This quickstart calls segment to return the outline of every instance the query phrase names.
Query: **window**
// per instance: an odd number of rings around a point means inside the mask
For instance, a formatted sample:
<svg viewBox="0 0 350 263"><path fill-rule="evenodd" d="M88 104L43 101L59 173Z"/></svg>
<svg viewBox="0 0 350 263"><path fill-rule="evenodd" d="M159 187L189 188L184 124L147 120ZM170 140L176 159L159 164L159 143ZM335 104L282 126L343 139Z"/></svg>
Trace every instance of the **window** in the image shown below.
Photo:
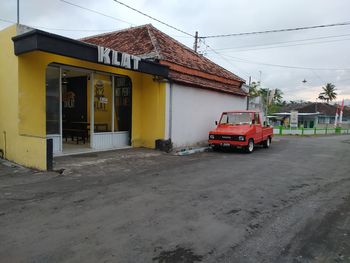
<svg viewBox="0 0 350 263"><path fill-rule="evenodd" d="M260 124L260 122L259 113L254 113L254 116L255 124Z"/></svg>
<svg viewBox="0 0 350 263"><path fill-rule="evenodd" d="M99 74L95 74L94 83L94 133L103 132L111 132L112 126L112 107L113 103L112 98L112 81L111 76L107 75Z"/></svg>
<svg viewBox="0 0 350 263"><path fill-rule="evenodd" d="M60 90L59 86L60 84L59 80L60 76L60 69L55 67L49 66L46 70L46 133L51 135L56 134L60 134Z"/></svg>
<svg viewBox="0 0 350 263"><path fill-rule="evenodd" d="M131 101L132 97L131 96L132 89L131 88L131 81L129 77L116 76L114 79L114 84L115 92L114 90L115 102L115 112L114 131L131 131L131 116L132 112Z"/></svg>
<svg viewBox="0 0 350 263"><path fill-rule="evenodd" d="M238 125L247 124L251 124L251 117L250 113L242 112L231 112L227 113L223 113L222 118L221 116L220 124L225 124Z"/></svg>

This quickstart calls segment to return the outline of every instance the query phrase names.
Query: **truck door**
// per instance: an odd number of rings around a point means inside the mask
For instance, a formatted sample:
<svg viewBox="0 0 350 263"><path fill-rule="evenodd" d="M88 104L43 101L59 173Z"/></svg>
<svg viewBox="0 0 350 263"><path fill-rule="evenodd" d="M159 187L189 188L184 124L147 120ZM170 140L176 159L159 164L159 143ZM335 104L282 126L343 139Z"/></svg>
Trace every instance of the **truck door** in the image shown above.
<svg viewBox="0 0 350 263"><path fill-rule="evenodd" d="M261 142L262 140L262 136L263 136L262 132L262 128L261 121L259 115L259 113L254 113L255 127L255 135L254 142L257 143Z"/></svg>

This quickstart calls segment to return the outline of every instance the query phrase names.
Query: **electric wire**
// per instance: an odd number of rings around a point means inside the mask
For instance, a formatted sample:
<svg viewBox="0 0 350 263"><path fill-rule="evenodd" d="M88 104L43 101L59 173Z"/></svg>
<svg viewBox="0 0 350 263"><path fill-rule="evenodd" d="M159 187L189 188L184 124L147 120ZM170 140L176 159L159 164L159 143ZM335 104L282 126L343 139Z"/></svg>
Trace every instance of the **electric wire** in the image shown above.
<svg viewBox="0 0 350 263"><path fill-rule="evenodd" d="M270 49L281 48L288 47L301 46L317 44L329 43L336 42L346 41L350 40L350 38L348 38L346 39L331 40L325 41L314 42L306 43L293 44L287 45L283 45L267 47L255 48L248 49L234 50L228 52L243 52L250 51L263 50Z"/></svg>
<svg viewBox="0 0 350 263"><path fill-rule="evenodd" d="M224 34L214 35L202 36L199 38L215 38L228 37L232 37L248 35L264 34L273 33L285 32L296 31L312 29L321 28L333 27L340 26L345 26L350 25L350 21L346 21L346 22L335 23L331 24L327 24L311 26L299 27L293 28L277 29L261 31L246 32L238 33Z"/></svg>
<svg viewBox="0 0 350 263"><path fill-rule="evenodd" d="M236 65L232 63L233 62L227 59L218 52L217 52L202 40L200 39L199 38L199 42L203 43L206 47L213 51L213 52L219 56L224 60L227 61L225 62L236 68L244 74L242 75L244 75L248 78L252 75L247 72L243 70Z"/></svg>
<svg viewBox="0 0 350 263"><path fill-rule="evenodd" d="M122 2L117 0L113 0L113 1L130 9L136 12L153 20L164 25L177 31L192 37L194 37L195 36L187 32L173 26L169 24L151 16L141 11L126 4ZM63 1L65 0L60 0Z"/></svg>
<svg viewBox="0 0 350 263"><path fill-rule="evenodd" d="M68 29L58 28L48 27L36 25L25 25L34 28L50 30L65 31L69 31L88 32L102 32L115 31L116 29L117 28L113 29ZM0 18L0 22L1 21L12 24L17 23L14 21L8 20Z"/></svg>
<svg viewBox="0 0 350 263"><path fill-rule="evenodd" d="M220 54L219 52L215 52L215 53L229 58L237 62L239 62L251 64L261 65L273 67L286 68L291 69L310 70L316 70L335 71L349 71L350 69L350 68L323 68L309 67L305 67L290 65L275 64L263 62L254 61L240 58L224 54Z"/></svg>
<svg viewBox="0 0 350 263"><path fill-rule="evenodd" d="M315 40L322 39L337 38L339 37L350 36L350 34L344 34L340 35L335 35L320 37L310 38L306 39L302 39L287 41L282 41L278 42L261 44L257 45L240 46L236 47L218 48L214 49L217 51L224 51L231 52L235 52L237 51L230 51L228 50L244 49L242 50L238 50L237 52L242 51L254 50L264 49L266 48L258 48L260 47L268 46L272 46L273 47L268 47L265 49L272 48L295 46L293 45L283 45L279 46L279 44L302 42ZM305 45L322 43L335 42L339 41L348 40L349 39L340 39L338 40L324 41L305 43L298 43L294 45ZM277 45L278 46L273 46L273 45ZM254 47L258 47L255 49L254 48Z"/></svg>
<svg viewBox="0 0 350 263"><path fill-rule="evenodd" d="M322 79L324 78L320 78L322 77L314 70L311 70L311 71L321 82L321 84L327 83Z"/></svg>
<svg viewBox="0 0 350 263"><path fill-rule="evenodd" d="M76 4L65 0L58 0L60 1L67 4L78 8L83 9L90 12L98 14L111 19L128 24L134 26L136 25L132 23L115 17L113 16L108 15L103 13L86 7L79 5Z"/></svg>
<svg viewBox="0 0 350 263"><path fill-rule="evenodd" d="M49 30L58 31L77 32L110 32L118 30L122 30L123 28L105 29L77 29L72 28L68 29L51 27L47 27L36 25L26 25L33 28L35 28ZM8 20L0 18L0 21L7 23L13 24L17 22L9 20ZM171 35L172 37L185 38L190 38L189 36L177 35Z"/></svg>

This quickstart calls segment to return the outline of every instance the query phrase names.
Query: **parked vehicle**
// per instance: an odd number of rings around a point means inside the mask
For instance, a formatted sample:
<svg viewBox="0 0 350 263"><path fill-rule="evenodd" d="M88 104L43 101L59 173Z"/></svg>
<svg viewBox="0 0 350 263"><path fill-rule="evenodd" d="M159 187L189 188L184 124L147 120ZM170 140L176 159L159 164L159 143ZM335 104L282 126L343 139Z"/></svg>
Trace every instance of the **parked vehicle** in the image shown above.
<svg viewBox="0 0 350 263"><path fill-rule="evenodd" d="M237 111L223 112L220 119L219 123L216 122L217 128L209 132L209 145L216 149L227 147L231 147L243 149L249 153L253 152L255 145L262 144L265 148L269 148L273 137L273 128L268 126L263 126L260 113L257 111L245 110L247 111Z"/></svg>

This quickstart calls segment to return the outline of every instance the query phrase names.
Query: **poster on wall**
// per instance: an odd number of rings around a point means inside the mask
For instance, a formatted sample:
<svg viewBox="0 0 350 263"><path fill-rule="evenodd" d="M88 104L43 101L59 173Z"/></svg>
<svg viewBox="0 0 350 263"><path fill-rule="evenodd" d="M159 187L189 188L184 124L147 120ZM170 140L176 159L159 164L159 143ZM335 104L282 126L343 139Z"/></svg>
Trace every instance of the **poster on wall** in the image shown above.
<svg viewBox="0 0 350 263"><path fill-rule="evenodd" d="M102 80L97 80L95 86L95 94L94 105L95 111L107 111L108 98L106 97L105 96L104 91L105 93L104 84Z"/></svg>
<svg viewBox="0 0 350 263"><path fill-rule="evenodd" d="M293 128L297 128L298 126L298 111L291 111L290 120L290 127Z"/></svg>

